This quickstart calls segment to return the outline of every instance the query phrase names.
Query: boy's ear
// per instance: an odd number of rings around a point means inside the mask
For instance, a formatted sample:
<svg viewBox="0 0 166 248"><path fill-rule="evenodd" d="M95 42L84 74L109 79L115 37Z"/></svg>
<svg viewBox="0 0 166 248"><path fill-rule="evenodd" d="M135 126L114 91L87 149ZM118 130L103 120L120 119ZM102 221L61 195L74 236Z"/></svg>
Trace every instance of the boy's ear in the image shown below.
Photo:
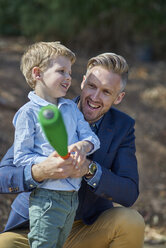
<svg viewBox="0 0 166 248"><path fill-rule="evenodd" d="M32 75L35 80L37 80L41 78L41 72L39 67L33 67L32 70Z"/></svg>

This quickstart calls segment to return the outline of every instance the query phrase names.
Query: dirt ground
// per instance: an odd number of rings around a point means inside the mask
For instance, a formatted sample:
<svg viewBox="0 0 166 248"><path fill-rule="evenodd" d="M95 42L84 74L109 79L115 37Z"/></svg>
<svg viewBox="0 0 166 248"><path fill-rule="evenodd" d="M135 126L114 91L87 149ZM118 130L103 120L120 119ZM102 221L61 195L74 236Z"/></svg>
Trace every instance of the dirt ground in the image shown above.
<svg viewBox="0 0 166 248"><path fill-rule="evenodd" d="M126 97L118 108L132 116L136 121L136 139L137 155L140 178L140 195L133 207L139 211L144 217L146 224L146 229L145 242L150 246L157 244L166 244L166 168L166 122L165 118L166 114L166 62L160 61L148 63L131 63L131 68L129 78L129 82L126 89ZM13 139L13 132L12 119L17 109L27 101L27 94L30 89L26 84L24 79L19 69L19 63L24 47L24 40L20 39L18 40L0 39L0 131L0 160L12 143ZM81 78L85 70L87 58L79 57L73 68L73 82L68 97L71 98L79 94ZM16 195L0 195L0 232L3 228L10 210L10 204Z"/></svg>

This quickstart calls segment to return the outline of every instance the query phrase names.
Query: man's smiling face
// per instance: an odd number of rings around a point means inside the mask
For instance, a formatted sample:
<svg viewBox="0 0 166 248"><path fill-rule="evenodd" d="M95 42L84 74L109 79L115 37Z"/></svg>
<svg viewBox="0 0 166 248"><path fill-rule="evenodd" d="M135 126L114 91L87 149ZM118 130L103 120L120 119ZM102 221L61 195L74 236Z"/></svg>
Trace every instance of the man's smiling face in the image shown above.
<svg viewBox="0 0 166 248"><path fill-rule="evenodd" d="M83 113L86 120L90 123L96 122L98 120L108 111L113 104L117 104L120 103L123 98L125 94L125 92L121 92L121 76L108 70L101 66L96 66L89 70L86 76L84 76L83 81L81 85L82 92L81 93L79 105L78 105L80 109Z"/></svg>

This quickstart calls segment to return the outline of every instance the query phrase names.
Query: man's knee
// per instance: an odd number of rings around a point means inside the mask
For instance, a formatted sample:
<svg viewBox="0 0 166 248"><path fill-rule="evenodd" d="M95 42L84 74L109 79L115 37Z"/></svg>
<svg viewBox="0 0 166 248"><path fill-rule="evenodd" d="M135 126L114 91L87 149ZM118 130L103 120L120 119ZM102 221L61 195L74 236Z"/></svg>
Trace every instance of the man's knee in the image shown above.
<svg viewBox="0 0 166 248"><path fill-rule="evenodd" d="M106 211L103 215L103 216L105 220L105 233L107 233L108 239L108 247L114 248L117 247L125 247L129 248L132 247L139 248L143 246L145 224L143 218L136 210L129 208L120 207L116 207Z"/></svg>
<svg viewBox="0 0 166 248"><path fill-rule="evenodd" d="M145 223L143 218L136 210L129 208L122 208L120 212L119 210L119 214L118 219L122 226L127 227L140 229L144 230L145 227Z"/></svg>
<svg viewBox="0 0 166 248"><path fill-rule="evenodd" d="M5 232L0 234L0 248L30 248L29 243L28 245L28 240L26 232L14 232L10 231L12 232Z"/></svg>
<svg viewBox="0 0 166 248"><path fill-rule="evenodd" d="M143 217L135 210L130 208L120 207L116 208L116 206L113 211L112 215L114 215L113 220L112 227L115 233L120 232L118 233L123 233L126 235L133 236L137 235L138 236L140 240L144 238L145 224Z"/></svg>
<svg viewBox="0 0 166 248"><path fill-rule="evenodd" d="M16 247L14 245L14 237L13 233L7 232L0 234L0 247L3 248L12 248Z"/></svg>
<svg viewBox="0 0 166 248"><path fill-rule="evenodd" d="M108 210L104 212L102 218L109 230L110 228L115 228L115 229L120 227L122 229L129 230L129 229L134 231L135 230L140 230L144 231L145 225L143 217L135 210L130 208L120 207L115 207L113 208Z"/></svg>

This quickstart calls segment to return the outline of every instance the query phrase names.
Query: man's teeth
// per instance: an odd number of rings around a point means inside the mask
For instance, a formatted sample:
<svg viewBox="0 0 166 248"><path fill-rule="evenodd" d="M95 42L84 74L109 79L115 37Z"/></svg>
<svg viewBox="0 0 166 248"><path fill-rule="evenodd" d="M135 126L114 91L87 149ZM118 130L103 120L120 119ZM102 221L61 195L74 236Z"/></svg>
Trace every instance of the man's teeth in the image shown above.
<svg viewBox="0 0 166 248"><path fill-rule="evenodd" d="M89 106L96 109L100 107L99 106L93 105L93 104L88 102Z"/></svg>

